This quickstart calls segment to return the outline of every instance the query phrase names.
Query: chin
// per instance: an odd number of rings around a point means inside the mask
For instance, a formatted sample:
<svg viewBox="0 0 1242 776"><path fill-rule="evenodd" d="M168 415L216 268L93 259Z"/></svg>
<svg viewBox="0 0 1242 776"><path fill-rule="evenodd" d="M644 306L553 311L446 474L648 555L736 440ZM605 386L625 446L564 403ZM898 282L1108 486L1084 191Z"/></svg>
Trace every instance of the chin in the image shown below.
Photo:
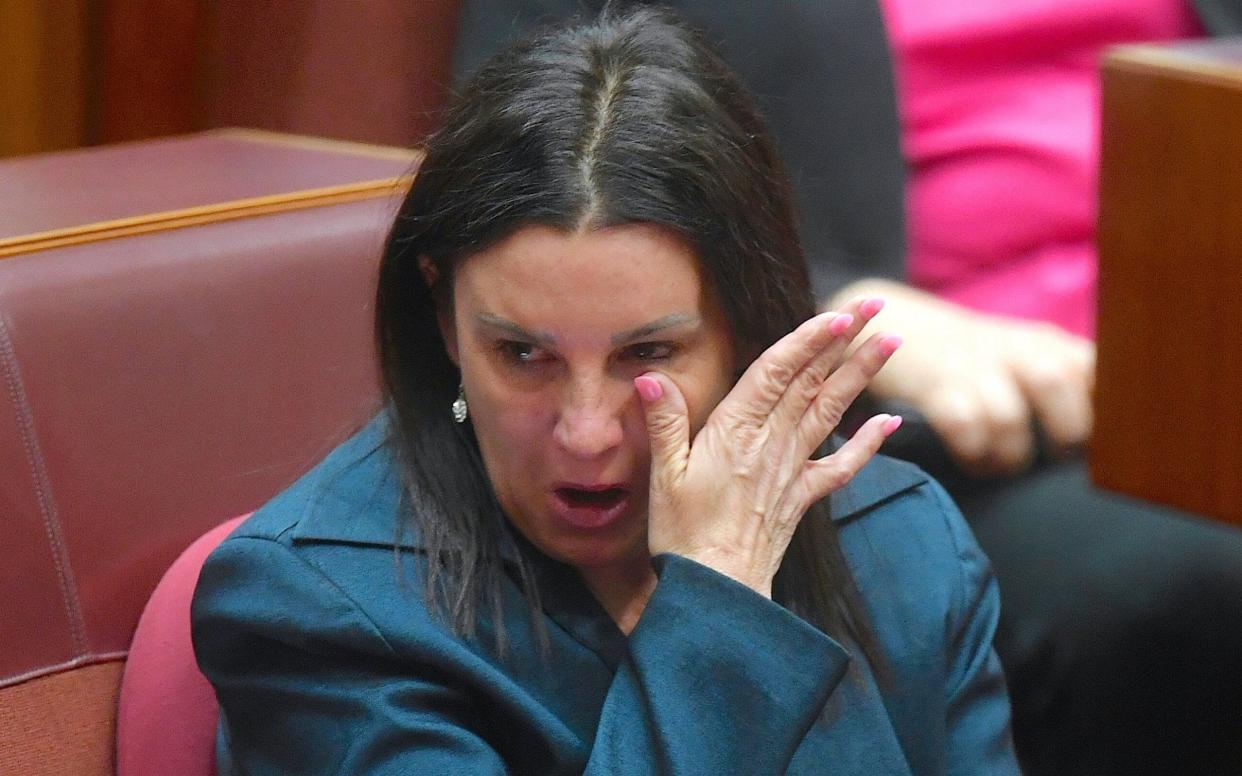
<svg viewBox="0 0 1242 776"><path fill-rule="evenodd" d="M588 536L558 537L547 542L540 543L539 547L544 553L557 560L582 570L609 568L632 564L649 564L650 556L647 547L645 531L639 536Z"/></svg>

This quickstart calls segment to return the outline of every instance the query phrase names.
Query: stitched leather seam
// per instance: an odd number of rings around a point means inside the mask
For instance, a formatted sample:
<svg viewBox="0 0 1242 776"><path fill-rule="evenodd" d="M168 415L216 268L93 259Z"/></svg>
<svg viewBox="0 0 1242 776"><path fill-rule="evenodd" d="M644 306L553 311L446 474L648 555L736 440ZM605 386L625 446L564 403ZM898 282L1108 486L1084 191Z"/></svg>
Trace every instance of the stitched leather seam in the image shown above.
<svg viewBox="0 0 1242 776"><path fill-rule="evenodd" d="M102 664L123 661L128 657L128 651L116 651L92 655L85 655L63 662L43 667L12 676L0 678L0 691L26 682L77 669Z"/></svg>
<svg viewBox="0 0 1242 776"><path fill-rule="evenodd" d="M84 655L87 650L83 617L57 511L52 494L45 461L38 440L33 416L20 374L16 353L12 343L6 318L0 310L0 360L11 401L18 423L18 430L31 474L34 480L38 502L69 622L73 650L76 655Z"/></svg>

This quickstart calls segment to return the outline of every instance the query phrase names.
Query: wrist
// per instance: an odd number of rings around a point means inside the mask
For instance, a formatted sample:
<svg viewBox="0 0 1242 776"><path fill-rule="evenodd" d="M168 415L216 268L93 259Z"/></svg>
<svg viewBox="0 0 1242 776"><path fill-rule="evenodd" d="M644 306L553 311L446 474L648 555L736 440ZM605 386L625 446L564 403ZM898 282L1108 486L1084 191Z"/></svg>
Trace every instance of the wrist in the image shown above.
<svg viewBox="0 0 1242 776"><path fill-rule="evenodd" d="M708 548L673 553L710 569L739 583L766 598L771 599L774 570L770 571L762 564L750 559L740 557L738 553Z"/></svg>

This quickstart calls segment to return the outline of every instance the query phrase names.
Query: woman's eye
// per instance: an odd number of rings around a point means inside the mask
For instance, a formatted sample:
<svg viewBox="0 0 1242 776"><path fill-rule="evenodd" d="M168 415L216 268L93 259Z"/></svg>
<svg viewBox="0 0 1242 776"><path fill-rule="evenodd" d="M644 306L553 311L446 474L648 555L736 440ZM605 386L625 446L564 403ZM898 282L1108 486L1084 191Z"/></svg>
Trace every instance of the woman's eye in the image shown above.
<svg viewBox="0 0 1242 776"><path fill-rule="evenodd" d="M528 343L512 341L503 341L497 344L497 348L505 359L513 364L524 365L536 363L544 359L542 351L537 347Z"/></svg>
<svg viewBox="0 0 1242 776"><path fill-rule="evenodd" d="M675 352L675 347L670 343L650 342L652 343L641 343L631 346L630 351L631 357L637 360L644 361L662 361L671 358Z"/></svg>

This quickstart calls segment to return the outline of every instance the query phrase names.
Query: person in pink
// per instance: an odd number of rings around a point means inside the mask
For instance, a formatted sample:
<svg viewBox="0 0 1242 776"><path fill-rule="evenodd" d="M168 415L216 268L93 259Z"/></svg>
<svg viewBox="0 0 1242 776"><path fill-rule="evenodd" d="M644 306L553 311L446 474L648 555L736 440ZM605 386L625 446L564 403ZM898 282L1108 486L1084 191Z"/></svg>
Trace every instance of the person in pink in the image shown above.
<svg viewBox="0 0 1242 776"><path fill-rule="evenodd" d="M1204 35L1202 24L1184 0L1031 0L1003 4L953 0L884 0L882 6L894 51L903 150L910 166L908 283L927 295L901 290L902 310L921 323L907 329L925 345L891 370L883 390L920 407L964 465L1002 471L1022 468L1034 451L1030 417L1038 419L1055 448L1072 449L1088 440L1091 424L1089 395L1094 361L1096 174L1098 164L1099 56L1109 45L1142 40L1170 40ZM974 346L963 348L947 331L962 331ZM931 295L954 305L934 304Z"/></svg>
<svg viewBox="0 0 1242 776"><path fill-rule="evenodd" d="M902 150L908 166L906 282L866 278L839 288L833 299L880 293L891 301L882 326L906 334L906 345L873 385L874 394L918 409L957 464L938 468L998 570L1004 605L997 643L1014 697L1015 737L1028 773L1242 773L1242 743L1230 725L1201 712L1238 703L1242 533L1092 489L1081 454L1091 437L1097 261L1095 242L1101 54L1110 45L1139 41L1168 41L1242 29L1242 4L1149 0L1023 0L1006 4L970 0L881 0L893 55Z"/></svg>

